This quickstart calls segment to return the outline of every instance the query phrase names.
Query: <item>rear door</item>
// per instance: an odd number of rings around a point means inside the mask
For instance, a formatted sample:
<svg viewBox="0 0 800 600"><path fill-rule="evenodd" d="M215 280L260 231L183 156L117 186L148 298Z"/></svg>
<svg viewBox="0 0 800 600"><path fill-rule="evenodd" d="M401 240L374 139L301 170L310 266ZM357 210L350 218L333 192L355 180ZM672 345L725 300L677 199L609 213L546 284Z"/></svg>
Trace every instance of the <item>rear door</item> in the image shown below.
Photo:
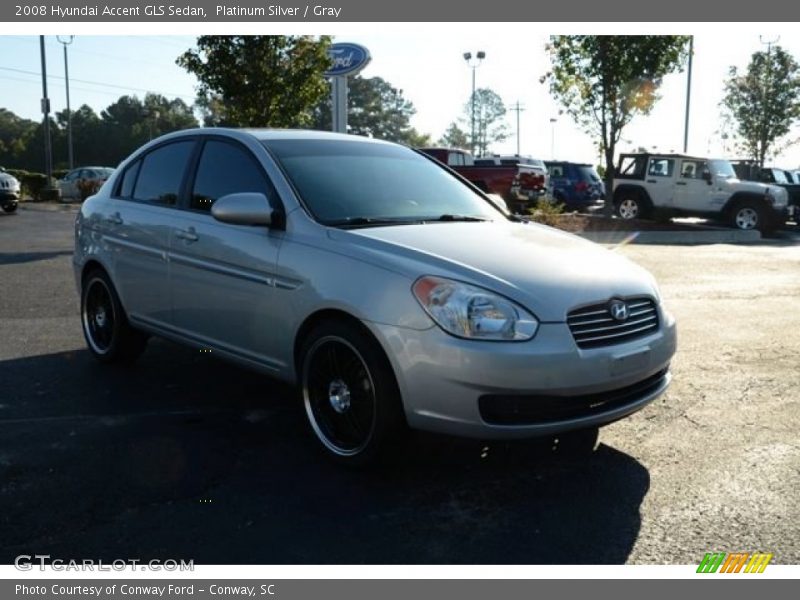
<svg viewBox="0 0 800 600"><path fill-rule="evenodd" d="M120 180L106 218L107 227L106 241L114 248L113 257L114 281L131 322L162 329L171 327L171 305L168 278L168 258L169 232L178 222L177 203L185 183L185 175L196 144L196 138L186 138L160 145L129 165Z"/></svg>
<svg viewBox="0 0 800 600"><path fill-rule="evenodd" d="M282 211L275 191L262 167L250 149L236 141L220 137L209 137L204 142L197 161L186 204L180 212L180 219L170 230L170 263L174 326L179 334L214 349L274 370L283 367L276 361L275 338L277 311L273 310L275 291L275 268L284 231L277 228L235 225L219 222L209 213L213 203L223 195L241 192L258 192L263 194L275 210Z"/></svg>

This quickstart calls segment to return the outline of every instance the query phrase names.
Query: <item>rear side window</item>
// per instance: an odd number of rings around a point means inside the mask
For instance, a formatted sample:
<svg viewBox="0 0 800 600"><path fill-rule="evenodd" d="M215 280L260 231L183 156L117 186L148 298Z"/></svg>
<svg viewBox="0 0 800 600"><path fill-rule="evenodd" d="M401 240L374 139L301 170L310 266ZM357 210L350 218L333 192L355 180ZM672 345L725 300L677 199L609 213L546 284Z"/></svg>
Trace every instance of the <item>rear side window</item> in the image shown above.
<svg viewBox="0 0 800 600"><path fill-rule="evenodd" d="M177 202L184 173L194 145L194 141L184 141L166 144L148 153L143 159L135 185L133 195L135 199L156 204L174 206Z"/></svg>
<svg viewBox="0 0 800 600"><path fill-rule="evenodd" d="M222 196L233 193L256 192L271 198L270 189L263 171L249 151L235 144L212 140L204 145L193 187L189 207L193 210L209 211L213 203Z"/></svg>
<svg viewBox="0 0 800 600"><path fill-rule="evenodd" d="M592 166L582 166L577 168L584 181L598 182L600 181L600 177Z"/></svg>
<svg viewBox="0 0 800 600"><path fill-rule="evenodd" d="M118 195L123 198L131 198L133 194L134 186L141 164L141 160L138 160L127 168L123 175Z"/></svg>
<svg viewBox="0 0 800 600"><path fill-rule="evenodd" d="M564 177L564 169L562 165L552 165L548 167L551 177L556 178L560 178Z"/></svg>

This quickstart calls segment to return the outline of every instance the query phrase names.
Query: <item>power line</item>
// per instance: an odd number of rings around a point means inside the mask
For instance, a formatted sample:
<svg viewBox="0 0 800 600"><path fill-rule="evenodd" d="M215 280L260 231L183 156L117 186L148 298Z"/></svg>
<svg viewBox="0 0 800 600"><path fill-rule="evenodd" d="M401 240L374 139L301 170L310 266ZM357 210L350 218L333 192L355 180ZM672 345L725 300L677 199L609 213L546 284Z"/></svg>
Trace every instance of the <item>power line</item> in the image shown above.
<svg viewBox="0 0 800 600"><path fill-rule="evenodd" d="M193 102L195 98L183 94L168 92L160 92L149 89L132 87L81 79L72 78L73 81L91 85L95 85L108 88L112 88L130 91L135 91L147 93L157 93L164 96L169 96L187 99ZM26 70L0 66L0 70L30 75L40 76L40 73ZM65 79L63 76L55 75L51 75L47 78Z"/></svg>

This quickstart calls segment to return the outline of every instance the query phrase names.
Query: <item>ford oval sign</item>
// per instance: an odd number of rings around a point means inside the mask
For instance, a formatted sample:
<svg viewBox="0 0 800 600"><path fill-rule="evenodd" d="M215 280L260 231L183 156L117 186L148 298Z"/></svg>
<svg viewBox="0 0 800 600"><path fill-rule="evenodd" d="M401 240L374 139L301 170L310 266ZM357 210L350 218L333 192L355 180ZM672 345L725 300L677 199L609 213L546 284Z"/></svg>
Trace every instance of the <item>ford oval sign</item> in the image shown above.
<svg viewBox="0 0 800 600"><path fill-rule="evenodd" d="M364 47L358 44L350 43L334 43L329 47L328 54L332 62L332 66L325 72L325 76L329 77L353 75L361 71L370 62L371 58L368 50Z"/></svg>

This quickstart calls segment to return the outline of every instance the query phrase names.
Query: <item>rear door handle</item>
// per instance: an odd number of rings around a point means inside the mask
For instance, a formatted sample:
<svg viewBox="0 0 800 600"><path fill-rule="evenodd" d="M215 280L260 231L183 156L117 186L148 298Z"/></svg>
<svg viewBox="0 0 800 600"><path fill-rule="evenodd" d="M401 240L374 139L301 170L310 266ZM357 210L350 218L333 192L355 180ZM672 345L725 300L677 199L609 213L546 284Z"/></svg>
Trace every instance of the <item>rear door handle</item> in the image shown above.
<svg viewBox="0 0 800 600"><path fill-rule="evenodd" d="M676 185L685 186L687 185L687 183L682 181L678 181L677 183L676 181Z"/></svg>
<svg viewBox="0 0 800 600"><path fill-rule="evenodd" d="M119 212L116 212L109 216L105 219L107 223L114 225L120 225L124 222L123 221Z"/></svg>
<svg viewBox="0 0 800 600"><path fill-rule="evenodd" d="M193 242L198 241L198 237L194 228L190 227L187 229L181 229L177 230L176 235L178 238L188 242Z"/></svg>
<svg viewBox="0 0 800 600"><path fill-rule="evenodd" d="M654 184L658 183L657 182L657 180L649 179L648 181L647 179L647 183Z"/></svg>

